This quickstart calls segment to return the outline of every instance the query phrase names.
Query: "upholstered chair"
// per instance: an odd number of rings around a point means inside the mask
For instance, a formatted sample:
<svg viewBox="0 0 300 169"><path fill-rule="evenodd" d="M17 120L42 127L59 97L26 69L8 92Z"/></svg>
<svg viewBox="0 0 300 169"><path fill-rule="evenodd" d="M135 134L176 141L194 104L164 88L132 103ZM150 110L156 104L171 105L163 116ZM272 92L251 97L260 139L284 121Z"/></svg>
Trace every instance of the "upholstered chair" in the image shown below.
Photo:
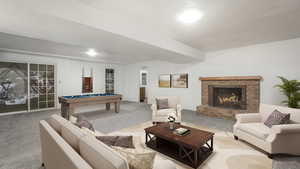
<svg viewBox="0 0 300 169"><path fill-rule="evenodd" d="M237 122L234 126L234 132L235 139L241 139L267 152L270 158L277 154L283 154L300 155L300 109L296 109L274 105L260 104L260 110L258 113L240 114L236 115ZM264 123L269 116L275 109L283 113L290 113L290 124L274 125L271 128L267 127Z"/></svg>
<svg viewBox="0 0 300 169"><path fill-rule="evenodd" d="M152 121L153 123L162 122L166 122L168 121L168 117L171 116L175 117L175 122L181 122L181 112L182 108L180 102L180 98L176 96L168 96L164 97L156 97L155 102L151 107L152 111ZM157 102L156 104L156 99L168 99L168 108L164 109L158 109Z"/></svg>

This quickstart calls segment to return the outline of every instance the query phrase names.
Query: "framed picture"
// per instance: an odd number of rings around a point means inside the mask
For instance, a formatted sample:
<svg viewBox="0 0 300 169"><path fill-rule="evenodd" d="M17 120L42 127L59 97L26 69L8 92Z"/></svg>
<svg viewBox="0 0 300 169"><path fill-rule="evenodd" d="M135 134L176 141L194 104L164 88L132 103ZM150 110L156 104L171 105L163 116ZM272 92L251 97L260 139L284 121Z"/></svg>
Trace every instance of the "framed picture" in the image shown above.
<svg viewBox="0 0 300 169"><path fill-rule="evenodd" d="M172 88L188 88L188 74L172 74L171 77L172 81L171 79Z"/></svg>
<svg viewBox="0 0 300 169"><path fill-rule="evenodd" d="M171 86L171 75L164 74L166 75L160 75L159 78L159 87L162 88L170 88Z"/></svg>

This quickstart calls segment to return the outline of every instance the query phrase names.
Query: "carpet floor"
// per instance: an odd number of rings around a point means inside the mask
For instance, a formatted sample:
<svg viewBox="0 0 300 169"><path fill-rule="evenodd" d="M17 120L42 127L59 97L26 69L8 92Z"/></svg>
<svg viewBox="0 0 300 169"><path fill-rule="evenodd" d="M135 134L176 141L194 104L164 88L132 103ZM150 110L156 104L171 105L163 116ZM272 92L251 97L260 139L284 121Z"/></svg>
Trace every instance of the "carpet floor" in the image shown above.
<svg viewBox="0 0 300 169"><path fill-rule="evenodd" d="M38 123L39 121L48 117L53 114L59 114L60 110L47 110L49 111L44 111L4 116L0 116L0 169L41 169L40 149L40 145ZM123 102L121 105L121 111L117 114L112 111L100 111L84 113L84 116L91 120L97 130L105 133L109 133L143 123L151 120L151 110L149 105L129 102ZM193 111L184 110L182 113L182 120L195 125L206 126L209 128L224 131L232 132L233 120L227 120L198 115ZM273 159L273 169L300 169L300 157L279 156Z"/></svg>

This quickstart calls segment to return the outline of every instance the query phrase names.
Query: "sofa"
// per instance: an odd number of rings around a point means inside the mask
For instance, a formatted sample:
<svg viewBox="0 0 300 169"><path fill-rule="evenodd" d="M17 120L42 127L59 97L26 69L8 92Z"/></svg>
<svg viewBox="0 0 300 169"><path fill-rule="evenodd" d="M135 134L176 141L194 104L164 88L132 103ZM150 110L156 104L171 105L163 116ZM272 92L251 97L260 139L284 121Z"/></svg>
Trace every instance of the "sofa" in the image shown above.
<svg viewBox="0 0 300 169"><path fill-rule="evenodd" d="M281 154L300 155L300 109L296 109L285 107L273 105L264 104L260 104L259 113L239 114L236 115L237 122L234 126L233 131L235 139L241 139L265 151L271 159L275 154ZM290 124L274 125L270 128L263 124L271 113L276 109L283 113L290 113Z"/></svg>
<svg viewBox="0 0 300 169"><path fill-rule="evenodd" d="M168 103L169 107L168 109L158 109L156 102L151 106L152 112L152 121L153 123L160 122L164 122L168 121L168 118L170 115L175 117L176 120L175 121L180 123L181 121L181 112L182 108L180 102L180 98L177 96L167 96L163 97L156 97L156 99L168 99Z"/></svg>
<svg viewBox="0 0 300 169"><path fill-rule="evenodd" d="M98 131L92 132L87 129L81 129L65 119L60 116L56 115L52 115L49 119L40 121L39 125L40 131L41 148L42 162L43 166L47 169L116 169L130 169L127 160L120 154L110 147L98 140L97 140L95 136L104 134ZM175 164L169 160L161 159L155 159L153 168L156 169L162 168L167 169L176 169Z"/></svg>

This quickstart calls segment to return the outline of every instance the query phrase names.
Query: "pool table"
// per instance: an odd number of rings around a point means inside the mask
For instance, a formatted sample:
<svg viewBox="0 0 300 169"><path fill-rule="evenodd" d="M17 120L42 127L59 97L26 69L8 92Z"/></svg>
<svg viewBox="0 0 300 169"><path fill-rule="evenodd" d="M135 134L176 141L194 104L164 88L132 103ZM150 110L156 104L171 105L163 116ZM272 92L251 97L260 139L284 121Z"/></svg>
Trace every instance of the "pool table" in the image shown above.
<svg viewBox="0 0 300 169"><path fill-rule="evenodd" d="M113 103L114 103L115 107L115 112L118 113L120 109L120 102L122 98L122 95L118 94L87 94L85 95L63 96L59 97L59 102L61 105L61 114L63 118L69 119L70 116L74 113L74 109L76 106L94 104L106 104L106 110L110 110L110 104Z"/></svg>

